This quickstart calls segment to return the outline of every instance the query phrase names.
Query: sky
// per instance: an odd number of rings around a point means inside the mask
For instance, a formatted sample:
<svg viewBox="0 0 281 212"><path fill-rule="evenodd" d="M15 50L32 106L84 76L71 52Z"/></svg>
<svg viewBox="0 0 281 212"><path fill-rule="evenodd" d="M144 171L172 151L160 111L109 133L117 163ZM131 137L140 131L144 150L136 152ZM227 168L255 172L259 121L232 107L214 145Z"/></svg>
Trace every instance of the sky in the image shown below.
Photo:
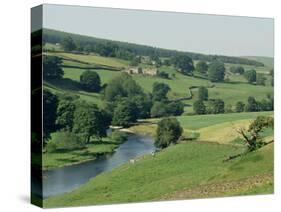
<svg viewBox="0 0 281 212"><path fill-rule="evenodd" d="M169 49L208 54L213 54L235 56L263 56L274 57L274 20L269 18L259 18L231 16L207 15L183 13L117 9L74 6L50 5L44 5L43 10L43 27L68 32L102 38L140 44Z"/></svg>

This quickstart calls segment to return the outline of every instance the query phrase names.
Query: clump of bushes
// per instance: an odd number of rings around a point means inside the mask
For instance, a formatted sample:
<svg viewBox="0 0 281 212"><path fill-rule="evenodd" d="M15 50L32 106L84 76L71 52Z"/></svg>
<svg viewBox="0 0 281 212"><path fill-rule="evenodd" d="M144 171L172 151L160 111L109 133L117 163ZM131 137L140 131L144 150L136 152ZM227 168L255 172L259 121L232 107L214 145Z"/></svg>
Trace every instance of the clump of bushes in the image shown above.
<svg viewBox="0 0 281 212"><path fill-rule="evenodd" d="M46 151L49 152L63 151L67 151L71 150L80 149L85 147L85 142L83 142L81 138L75 134L70 132L58 132L51 141L47 143L46 147Z"/></svg>
<svg viewBox="0 0 281 212"><path fill-rule="evenodd" d="M110 134L112 135L110 136L112 140L117 142L118 143L122 143L126 141L128 136L127 133L119 131L114 131Z"/></svg>

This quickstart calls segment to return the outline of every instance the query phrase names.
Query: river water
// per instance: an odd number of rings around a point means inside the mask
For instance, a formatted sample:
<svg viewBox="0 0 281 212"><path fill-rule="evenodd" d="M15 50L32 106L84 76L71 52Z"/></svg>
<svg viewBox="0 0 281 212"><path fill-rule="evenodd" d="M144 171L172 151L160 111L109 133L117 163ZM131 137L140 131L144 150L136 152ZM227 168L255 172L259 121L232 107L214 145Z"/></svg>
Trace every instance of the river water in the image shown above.
<svg viewBox="0 0 281 212"><path fill-rule="evenodd" d="M45 198L56 195L71 191L83 184L89 181L89 179L94 177L103 172L109 171L116 167L121 165L127 162L131 159L153 152L155 148L153 140L150 136L136 135L130 135L127 141L120 145L112 155L95 160L67 167L58 168L48 171L43 171L43 198Z"/></svg>

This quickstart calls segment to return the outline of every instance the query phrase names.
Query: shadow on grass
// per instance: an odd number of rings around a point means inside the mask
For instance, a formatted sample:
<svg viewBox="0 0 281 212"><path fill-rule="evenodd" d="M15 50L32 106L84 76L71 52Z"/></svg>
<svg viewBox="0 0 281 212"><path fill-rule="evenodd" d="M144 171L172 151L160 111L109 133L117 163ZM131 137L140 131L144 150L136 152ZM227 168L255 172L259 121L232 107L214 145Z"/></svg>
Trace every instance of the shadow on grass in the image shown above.
<svg viewBox="0 0 281 212"><path fill-rule="evenodd" d="M46 83L47 82L58 88L63 89L76 91L80 91L82 90L79 82L72 80L68 78L64 78L60 79L46 79Z"/></svg>

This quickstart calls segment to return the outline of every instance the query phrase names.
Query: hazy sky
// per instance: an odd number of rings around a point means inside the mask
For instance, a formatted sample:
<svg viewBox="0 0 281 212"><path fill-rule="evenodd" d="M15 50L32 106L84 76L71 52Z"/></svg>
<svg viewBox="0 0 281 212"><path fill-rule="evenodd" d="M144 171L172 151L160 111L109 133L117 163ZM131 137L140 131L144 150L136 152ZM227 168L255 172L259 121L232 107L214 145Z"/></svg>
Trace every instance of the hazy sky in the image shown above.
<svg viewBox="0 0 281 212"><path fill-rule="evenodd" d="M168 12L159 12L135 10L111 9L101 8L70 6L48 5L44 5L43 14L43 27L69 32L114 40L123 41L141 44L170 49L202 53L241 56L268 56L273 57L274 51L274 24L273 19L226 16L192 14Z"/></svg>

